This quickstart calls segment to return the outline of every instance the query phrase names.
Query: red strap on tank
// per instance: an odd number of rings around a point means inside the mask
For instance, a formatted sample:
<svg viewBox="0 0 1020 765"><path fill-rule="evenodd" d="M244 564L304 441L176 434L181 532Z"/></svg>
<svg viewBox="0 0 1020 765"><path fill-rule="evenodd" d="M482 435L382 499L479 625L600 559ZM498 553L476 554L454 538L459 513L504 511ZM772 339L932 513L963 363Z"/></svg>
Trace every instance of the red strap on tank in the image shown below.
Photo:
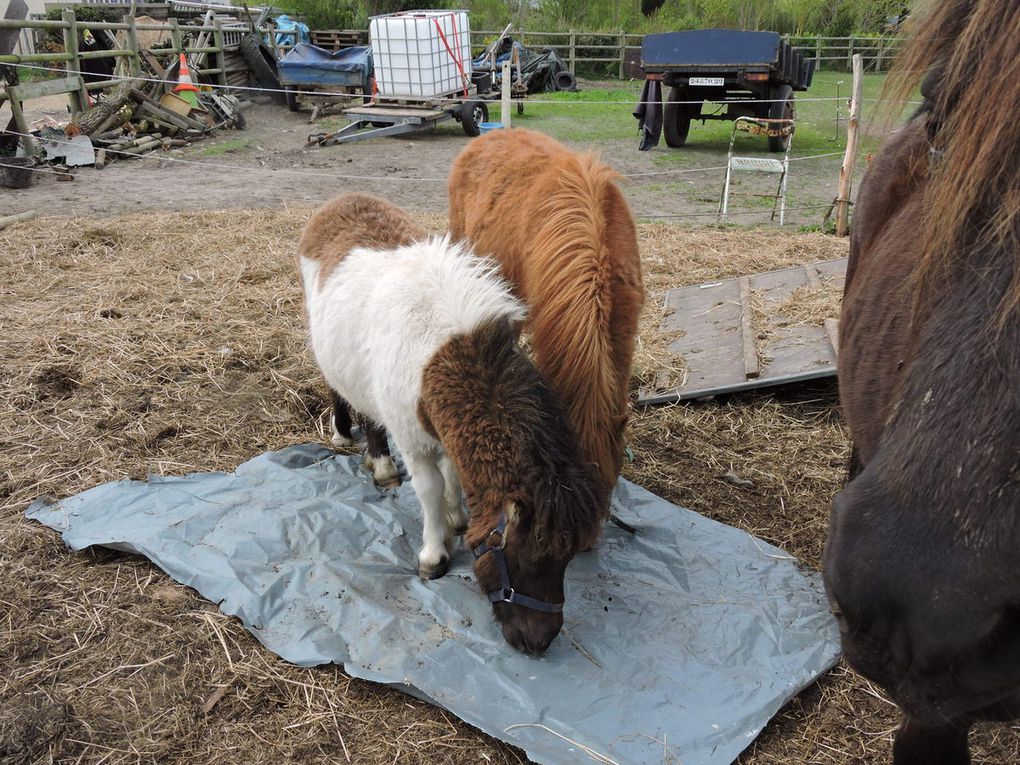
<svg viewBox="0 0 1020 765"><path fill-rule="evenodd" d="M456 64L462 78L464 96L468 97L467 80L468 80L459 56L452 49L439 23L438 18L434 17L432 18L441 39ZM459 42L455 18L455 14L450 14L452 20L454 31L455 41Z"/></svg>

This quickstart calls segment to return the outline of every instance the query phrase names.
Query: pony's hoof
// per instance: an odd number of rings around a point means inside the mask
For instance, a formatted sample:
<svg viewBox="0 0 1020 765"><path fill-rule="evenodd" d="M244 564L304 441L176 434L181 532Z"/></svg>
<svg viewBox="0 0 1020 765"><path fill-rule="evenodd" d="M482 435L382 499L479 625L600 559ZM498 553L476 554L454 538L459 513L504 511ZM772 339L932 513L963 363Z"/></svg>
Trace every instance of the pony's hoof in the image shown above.
<svg viewBox="0 0 1020 765"><path fill-rule="evenodd" d="M331 443L334 448L339 449L345 449L351 447L356 443L354 439L345 437L336 432L334 432L331 437Z"/></svg>
<svg viewBox="0 0 1020 765"><path fill-rule="evenodd" d="M365 455L364 464L367 469L372 472L373 478L376 485L386 488L396 487L401 484L398 470L390 457L385 455L374 458L369 455Z"/></svg>
<svg viewBox="0 0 1020 765"><path fill-rule="evenodd" d="M424 580L432 580L437 579L445 575L448 571L450 560L449 556L443 556L437 564L433 565L426 565L420 562L418 572L420 578Z"/></svg>

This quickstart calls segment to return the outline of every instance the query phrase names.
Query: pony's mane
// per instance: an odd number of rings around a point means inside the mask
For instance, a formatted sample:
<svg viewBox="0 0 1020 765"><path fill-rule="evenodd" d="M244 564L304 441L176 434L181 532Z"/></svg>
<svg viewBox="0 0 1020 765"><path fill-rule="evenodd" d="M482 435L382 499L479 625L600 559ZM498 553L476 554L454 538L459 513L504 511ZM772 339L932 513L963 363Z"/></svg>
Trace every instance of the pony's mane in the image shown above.
<svg viewBox="0 0 1020 765"><path fill-rule="evenodd" d="M1016 44L1020 37L1020 4L1013 0L929 0L923 17L899 59L882 100L903 103L926 75L930 75L925 87L933 150L944 152L928 173L922 256L916 272L922 292L933 295L963 257L976 248L995 251L1012 260L1012 281L1001 306L1000 320L1020 309L1020 96L1020 59Z"/></svg>
<svg viewBox="0 0 1020 765"><path fill-rule="evenodd" d="M489 495L480 503L491 508L501 507L500 498L510 498L532 511L521 514L521 525L551 554L564 557L593 544L601 528L600 502L596 492L598 484L590 465L584 461L557 395L517 344L517 329L508 317L498 317L481 324L472 333L453 338L425 370L423 391L428 419L455 459L459 456L477 472L475 476L462 469L461 478L470 496L480 475Z"/></svg>
<svg viewBox="0 0 1020 765"><path fill-rule="evenodd" d="M539 363L559 389L571 391L570 418L582 434L595 435L594 442L583 444L600 472L612 485L617 467L614 457L626 418L626 402L619 401L611 326L614 296L604 205L618 174L591 153L579 156L569 155L556 165L560 175L558 188L542 205L540 214L541 228L532 246L531 256L536 272L543 274L540 287L542 298L533 300L532 323L536 348L545 352Z"/></svg>

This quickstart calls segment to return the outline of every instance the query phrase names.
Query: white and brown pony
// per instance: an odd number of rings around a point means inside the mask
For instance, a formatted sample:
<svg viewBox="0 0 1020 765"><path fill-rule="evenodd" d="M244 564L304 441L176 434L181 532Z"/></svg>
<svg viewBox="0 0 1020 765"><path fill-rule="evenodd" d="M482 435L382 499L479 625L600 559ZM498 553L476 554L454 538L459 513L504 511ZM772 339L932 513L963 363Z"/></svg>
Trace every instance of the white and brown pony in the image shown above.
<svg viewBox="0 0 1020 765"><path fill-rule="evenodd" d="M303 231L298 250L313 353L335 397L341 434L349 437L352 410L369 419L377 441L389 433L407 466L424 515L423 546L419 555L419 576L431 579L445 574L459 533L476 555L475 573L511 646L541 653L563 626L564 572L573 555L595 543L601 526L593 472L581 455L564 412L551 388L518 346L518 329L526 314L490 261L474 257L464 245L451 244L448 239L429 239L400 209L374 196L351 194L332 200L313 215ZM379 475L381 451L376 447L372 468ZM466 519L461 507L462 486L470 512Z"/></svg>
<svg viewBox="0 0 1020 765"><path fill-rule="evenodd" d="M596 465L603 513L608 512L609 496L621 470L628 410L628 393L637 325L644 298L636 231L627 203L615 182L617 174L590 154L577 154L544 135L528 129L497 130L473 141L456 159L449 179L451 235L470 242L475 251L495 259L518 297L527 305L536 364L562 398L585 457Z"/></svg>
<svg viewBox="0 0 1020 765"><path fill-rule="evenodd" d="M884 687L904 712L893 753L895 765L965 765L970 762L967 732L976 721L1020 718L1020 46L1020 4L1015 0L942 0L916 12L917 29L898 68L902 76L896 96L909 96L920 79L924 104L905 127L892 136L870 166L858 194L840 328L839 379L841 400L854 443L850 481L834 500L823 570L849 664Z"/></svg>

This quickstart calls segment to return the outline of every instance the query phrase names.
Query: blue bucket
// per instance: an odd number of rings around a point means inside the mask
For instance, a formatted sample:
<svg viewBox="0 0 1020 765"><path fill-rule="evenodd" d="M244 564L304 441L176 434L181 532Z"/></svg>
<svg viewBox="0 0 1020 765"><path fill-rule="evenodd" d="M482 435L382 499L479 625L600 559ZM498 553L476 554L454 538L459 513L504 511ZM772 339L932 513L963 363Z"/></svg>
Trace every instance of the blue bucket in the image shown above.
<svg viewBox="0 0 1020 765"><path fill-rule="evenodd" d="M497 129L501 129L505 126L500 122L484 122L478 124L479 132L480 134L484 134Z"/></svg>

